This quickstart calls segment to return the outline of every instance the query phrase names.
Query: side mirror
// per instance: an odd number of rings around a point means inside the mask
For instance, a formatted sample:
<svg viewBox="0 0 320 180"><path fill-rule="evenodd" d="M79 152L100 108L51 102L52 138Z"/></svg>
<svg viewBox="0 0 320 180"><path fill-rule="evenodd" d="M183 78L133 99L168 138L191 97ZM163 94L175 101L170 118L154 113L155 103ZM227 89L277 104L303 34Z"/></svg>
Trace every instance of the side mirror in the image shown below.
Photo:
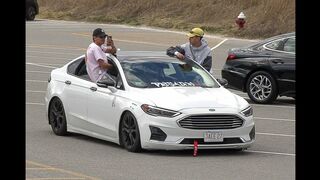
<svg viewBox="0 0 320 180"><path fill-rule="evenodd" d="M111 87L115 86L116 82L113 77L108 74L105 74L97 83L98 86L100 87L104 87L113 86Z"/></svg>
<svg viewBox="0 0 320 180"><path fill-rule="evenodd" d="M227 87L228 83L229 82L225 79L224 78L220 79L217 79L217 80L222 86Z"/></svg>

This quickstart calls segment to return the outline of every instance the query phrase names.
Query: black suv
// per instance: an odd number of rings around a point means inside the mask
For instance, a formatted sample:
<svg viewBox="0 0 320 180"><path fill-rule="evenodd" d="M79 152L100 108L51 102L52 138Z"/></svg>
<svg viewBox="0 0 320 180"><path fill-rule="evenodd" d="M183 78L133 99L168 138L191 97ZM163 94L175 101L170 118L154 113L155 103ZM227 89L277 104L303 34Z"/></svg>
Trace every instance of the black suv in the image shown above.
<svg viewBox="0 0 320 180"><path fill-rule="evenodd" d="M26 0L26 20L34 20L36 15L39 13L39 8L37 0Z"/></svg>

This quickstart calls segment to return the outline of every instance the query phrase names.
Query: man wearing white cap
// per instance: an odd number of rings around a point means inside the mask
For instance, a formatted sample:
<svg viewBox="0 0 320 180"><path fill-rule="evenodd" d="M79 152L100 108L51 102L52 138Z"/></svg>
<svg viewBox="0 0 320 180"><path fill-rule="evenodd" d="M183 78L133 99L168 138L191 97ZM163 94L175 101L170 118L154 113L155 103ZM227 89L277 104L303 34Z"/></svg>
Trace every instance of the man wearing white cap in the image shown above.
<svg viewBox="0 0 320 180"><path fill-rule="evenodd" d="M204 31L200 28L193 28L187 35L189 38L189 42L175 47L171 47L167 49L167 55L177 57L179 60L187 62L191 60L190 59L195 61L202 65L208 72L210 72L212 65L212 54L211 50L208 46L208 45L207 41L203 38L204 34Z"/></svg>

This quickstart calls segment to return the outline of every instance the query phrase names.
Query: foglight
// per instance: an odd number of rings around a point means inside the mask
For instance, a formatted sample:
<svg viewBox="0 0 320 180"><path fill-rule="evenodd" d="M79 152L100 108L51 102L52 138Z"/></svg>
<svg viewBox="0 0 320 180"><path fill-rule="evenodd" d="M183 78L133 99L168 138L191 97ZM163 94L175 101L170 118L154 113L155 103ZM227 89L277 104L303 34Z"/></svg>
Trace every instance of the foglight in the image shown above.
<svg viewBox="0 0 320 180"><path fill-rule="evenodd" d="M142 104L141 107L142 110L146 113L153 116L157 116L170 117L174 117L179 115L182 113L175 111L166 109L153 106L146 104Z"/></svg>

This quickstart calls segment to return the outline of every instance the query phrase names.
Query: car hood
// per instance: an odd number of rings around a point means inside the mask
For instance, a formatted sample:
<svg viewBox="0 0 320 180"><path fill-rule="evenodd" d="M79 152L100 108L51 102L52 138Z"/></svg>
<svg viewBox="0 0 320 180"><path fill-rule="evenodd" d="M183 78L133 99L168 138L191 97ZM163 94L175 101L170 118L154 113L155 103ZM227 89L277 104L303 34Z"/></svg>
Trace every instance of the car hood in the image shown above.
<svg viewBox="0 0 320 180"><path fill-rule="evenodd" d="M191 87L167 87L163 88L143 89L136 89L135 92L141 95L139 96L145 100L147 99L153 102L155 106L173 110L179 110L191 108L221 108L219 107L228 108L241 108L246 106L247 102L242 98L232 93L224 88L213 88Z"/></svg>

